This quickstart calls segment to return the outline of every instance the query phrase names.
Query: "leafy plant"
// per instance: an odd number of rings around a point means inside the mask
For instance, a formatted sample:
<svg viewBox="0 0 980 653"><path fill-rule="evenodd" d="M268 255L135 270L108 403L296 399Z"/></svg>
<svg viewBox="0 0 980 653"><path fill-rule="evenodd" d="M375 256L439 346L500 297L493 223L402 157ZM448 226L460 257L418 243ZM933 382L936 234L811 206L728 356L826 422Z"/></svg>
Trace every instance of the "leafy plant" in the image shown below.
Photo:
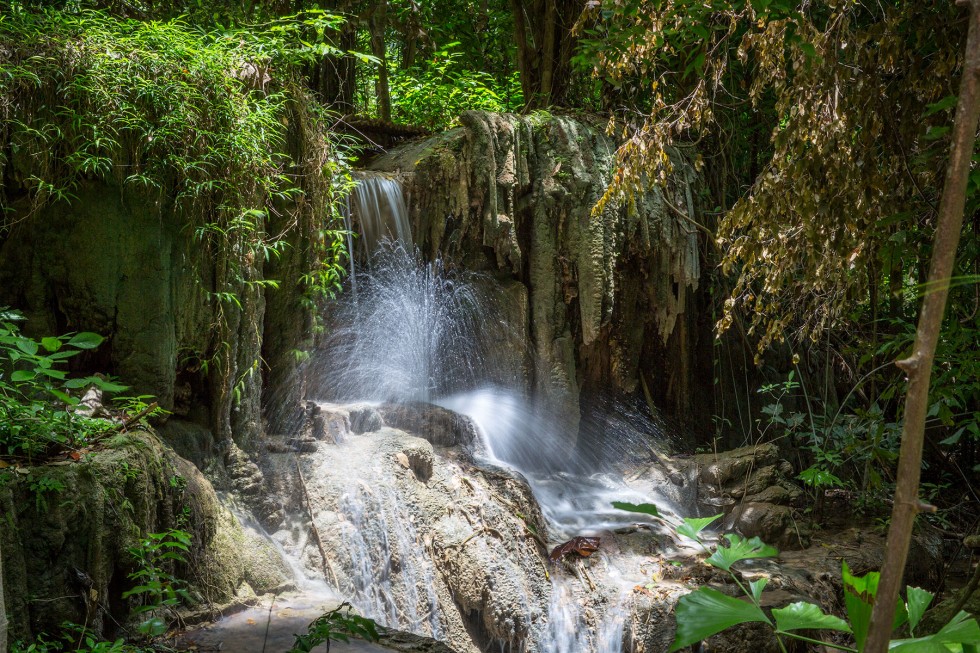
<svg viewBox="0 0 980 653"><path fill-rule="evenodd" d="M149 534L140 541L139 545L128 550L138 565L138 569L128 575L129 579L138 582L136 586L123 593L123 598L137 597L138 601L134 611L145 616L139 627L139 632L148 637L158 636L166 632L168 626L161 613L167 609L175 607L185 600L191 600L182 582L168 570L175 563L185 563L184 554L189 551L191 535L183 530L171 529L165 532Z"/></svg>
<svg viewBox="0 0 980 653"><path fill-rule="evenodd" d="M454 49L461 44L454 42L437 51L425 67L403 71L391 79L392 108L394 116L399 120L436 130L451 127L463 110L517 111L523 108L524 100L519 79L516 73L508 77L502 86L491 74L465 66L462 53Z"/></svg>
<svg viewBox="0 0 980 653"><path fill-rule="evenodd" d="M824 613L818 605L807 602L796 602L768 613L762 608L762 597L768 579L763 577L746 583L732 567L742 561L777 556L779 551L756 538L747 539L737 534L725 534L726 546L716 546L712 552L708 548L701 532L723 515L717 515L708 518L686 519L676 529L677 533L693 540L710 554L705 560L709 565L726 572L743 595L744 599L730 596L710 587L701 587L679 599L675 610L677 627L674 640L669 650L673 652L694 644L734 626L749 623L764 623L772 630L782 651L787 651L784 639L789 638L853 653L862 651L870 622L879 574L873 571L862 577L853 577L844 561L842 571L848 620ZM917 651L975 653L980 642L980 627L975 619L962 611L937 633L922 637L914 637L915 630L933 597L931 593L911 586L907 591L906 601L900 604L893 629L907 624L913 638L892 640L889 650L911 653ZM828 630L854 635L856 648L812 638L799 631Z"/></svg>
<svg viewBox="0 0 980 653"><path fill-rule="evenodd" d="M128 644L121 638L111 642L101 640L91 630L84 626L70 622L66 622L62 624L60 636L53 638L50 634L43 633L38 635L35 642L28 644L20 641L13 643L10 649L11 653L143 653L151 650Z"/></svg>
<svg viewBox="0 0 980 653"><path fill-rule="evenodd" d="M36 509L39 514L47 511L48 506L46 494L51 493L56 494L62 492L65 488L64 484L58 479L48 476L42 476L39 478L35 479L30 482L29 487L35 494Z"/></svg>
<svg viewBox="0 0 980 653"><path fill-rule="evenodd" d="M87 418L71 410L80 400L70 392L94 385L107 392L118 392L126 387L96 375L70 379L65 368L68 359L84 351L98 347L104 339L98 334L86 332L47 337L36 340L22 335L19 324L24 318L19 312L0 308L0 456L24 456L29 462L60 449L76 448L112 427L112 423L106 420Z"/></svg>
<svg viewBox="0 0 980 653"><path fill-rule="evenodd" d="M295 643L288 653L308 653L324 642L329 653L331 641L349 642L350 637L356 637L370 641L378 641L379 635L376 623L371 619L357 615L349 603L345 602L335 609L322 615L311 623L306 634L296 636Z"/></svg>

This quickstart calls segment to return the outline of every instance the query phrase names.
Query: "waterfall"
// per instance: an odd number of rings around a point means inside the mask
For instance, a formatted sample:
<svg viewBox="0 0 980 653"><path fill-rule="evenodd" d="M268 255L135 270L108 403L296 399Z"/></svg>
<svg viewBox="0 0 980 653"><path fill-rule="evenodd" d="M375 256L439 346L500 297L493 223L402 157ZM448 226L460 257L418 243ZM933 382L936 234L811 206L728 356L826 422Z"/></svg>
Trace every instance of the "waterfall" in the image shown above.
<svg viewBox="0 0 980 653"><path fill-rule="evenodd" d="M512 497L494 508L492 494L464 476L504 468L529 489L541 512L549 546L576 536L628 531L637 515L612 509L611 501L654 502L665 512L689 513L690 498L660 479L629 484L623 479L630 466L648 468L655 455L651 442L666 437L665 428L642 402L636 406L591 398L597 413L586 420L557 412L552 403L535 399L520 367L533 355L525 326L507 323L508 303L514 301L492 277L421 260L413 247L404 199L398 182L381 176L360 176L351 197L351 222L358 230L360 251L356 293L346 293L330 306L323 344L310 360L307 395L338 424L346 422L357 436L334 436L330 443L318 442L316 455L305 459L313 519L334 543L330 551L334 589L364 613L386 625L439 638L459 636L462 622L473 644L529 653L621 653L632 589L643 579L629 564L621 569L603 551L590 559L606 580L599 588L563 568L542 572L540 552L532 551L530 568L486 553L489 567L482 591L461 590L446 578L469 564L461 551L488 551L526 541L525 514L516 512ZM384 412L397 404L435 405L465 416L483 445L469 449L470 462L451 468L456 454L420 446L415 436L438 442L425 433L402 434L384 427ZM308 568L316 568L319 559L300 543ZM447 550L464 567L446 571ZM428 481L436 462L443 467L443 476ZM519 526L509 540L501 534L516 520ZM467 579L485 570L467 568ZM463 496L473 497L473 507L464 506ZM536 578L534 588L521 584ZM506 597L496 603L488 595Z"/></svg>
<svg viewBox="0 0 980 653"><path fill-rule="evenodd" d="M412 237L407 208L401 185L397 180L376 174L360 173L355 177L356 183L351 195L351 212L354 216L358 225L359 245L358 249L363 260L368 260L382 242L388 240L402 244L411 249Z"/></svg>

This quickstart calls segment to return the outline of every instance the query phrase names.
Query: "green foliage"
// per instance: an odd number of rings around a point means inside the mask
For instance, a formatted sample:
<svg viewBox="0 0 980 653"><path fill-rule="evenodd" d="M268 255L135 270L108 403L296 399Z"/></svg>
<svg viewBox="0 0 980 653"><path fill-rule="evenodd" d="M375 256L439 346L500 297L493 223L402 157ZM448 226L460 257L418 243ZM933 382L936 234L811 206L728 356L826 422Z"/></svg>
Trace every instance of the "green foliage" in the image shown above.
<svg viewBox="0 0 980 653"><path fill-rule="evenodd" d="M191 535L183 531L172 529L162 533L151 533L141 540L137 547L128 550L139 567L127 576L138 585L123 594L123 598L136 597L137 605L133 611L144 616L138 631L146 638L156 637L166 632L167 624L161 616L162 612L190 598L182 583L167 568L186 562L183 554L189 551ZM132 645L121 638L111 642L101 640L88 627L66 621L57 636L41 632L33 643L15 642L11 648L11 653L150 653L159 649Z"/></svg>
<svg viewBox="0 0 980 653"><path fill-rule="evenodd" d="M296 636L295 643L288 653L308 653L324 642L329 650L331 641L337 641L348 642L351 636L370 641L378 641L379 637L377 626L373 620L357 615L349 603L345 602L335 609L319 617L311 623L306 634Z"/></svg>
<svg viewBox="0 0 980 653"><path fill-rule="evenodd" d="M746 560L770 557L774 557L779 554L776 549L763 543L758 537L747 539L735 534L727 534L723 537L728 541L728 546L718 546L715 551L707 560L709 564L725 571L730 571L733 564Z"/></svg>
<svg viewBox="0 0 980 653"><path fill-rule="evenodd" d="M23 335L19 325L24 317L15 311L0 308L0 456L20 456L32 461L61 449L76 449L113 426L110 421L79 416L72 409L80 400L70 393L92 384L108 392L120 391L126 387L97 376L69 378L65 367L69 358L99 346L104 339L97 334L84 332L34 340Z"/></svg>
<svg viewBox="0 0 980 653"><path fill-rule="evenodd" d="M65 622L62 626L60 635L56 637L43 633L37 636L36 641L32 643L16 642L11 645L10 653L149 653L154 650L128 644L121 638L112 642L102 641L89 629L81 625L69 622Z"/></svg>
<svg viewBox="0 0 980 653"><path fill-rule="evenodd" d="M175 563L182 564L186 562L184 555L190 550L191 534L180 530L172 529L162 533L151 533L140 541L139 546L131 548L129 552L138 565L138 569L127 576L138 584L122 594L124 598L136 597L134 612L145 616L139 627L139 632L147 637L156 637L166 632L168 625L162 614L165 610L176 606L190 598L182 582L169 571Z"/></svg>
<svg viewBox="0 0 980 653"><path fill-rule="evenodd" d="M309 273L301 280L312 297L338 291L346 257L337 200L349 178L345 157L332 146L329 117L313 102L302 84L300 68L334 52L318 35L340 24L339 17L320 11L275 18L258 25L201 29L183 20L137 21L91 10L39 10L17 5L0 19L0 48L4 53L0 82L0 163L5 181L17 184L0 192L0 212L14 210L3 202L26 195L14 217L32 216L48 202L70 201L79 185L90 179L102 179L143 195L149 204L174 209L201 245L201 259L214 267L202 273L201 292L210 302L217 326L206 351L198 353L231 388L235 362L219 359L227 354L233 318L243 309L245 299L279 282L261 277L262 263L280 256L290 242L300 248ZM0 221L0 232L12 225Z"/></svg>
<svg viewBox="0 0 980 653"><path fill-rule="evenodd" d="M393 119L438 130L445 129L454 125L463 110L482 110L499 112L518 111L523 108L524 100L519 80L516 73L509 75L502 86L491 74L467 66L464 62L462 53L454 50L460 43L451 43L435 53L432 59L423 67L400 71L391 78L391 90Z"/></svg>
<svg viewBox="0 0 980 653"><path fill-rule="evenodd" d="M132 396L129 395L112 398L114 407L122 413L127 420L139 417L139 423L145 427L148 426L148 420L153 418L160 417L170 414L170 412L157 405L153 395L144 395Z"/></svg>
<svg viewBox="0 0 980 653"><path fill-rule="evenodd" d="M807 602L797 602L771 611L771 617L762 609L762 598L767 579L761 578L746 585L732 569L733 564L751 559L776 555L777 551L755 538L748 540L736 534L726 534L727 547L717 546L705 562L728 573L731 579L744 596L741 600L709 587L701 587L679 599L675 612L677 628L670 652L677 651L737 625L748 623L765 623L771 628L783 651L787 650L782 639L786 637L845 651L859 652L863 650L878 582L878 573L872 572L863 577L853 577L844 561L842 570L849 623L839 617L827 614L817 605ZM936 634L921 638L893 640L888 650L954 652L959 653L980 642L980 625L965 612L961 612ZM908 622L913 633L934 595L918 588L907 588L907 602L900 602L893 627L897 628ZM856 648L812 638L794 631L815 631L828 630L853 634ZM708 548L700 536L702 529L718 517L696 520L685 519L683 526L677 528L678 533L694 539L703 547Z"/></svg>
<svg viewBox="0 0 980 653"><path fill-rule="evenodd" d="M58 479L48 476L42 476L38 478L32 478L29 483L29 488L35 493L36 510L38 514L42 514L48 510L47 495L49 493L57 494L63 491L65 488L64 484Z"/></svg>

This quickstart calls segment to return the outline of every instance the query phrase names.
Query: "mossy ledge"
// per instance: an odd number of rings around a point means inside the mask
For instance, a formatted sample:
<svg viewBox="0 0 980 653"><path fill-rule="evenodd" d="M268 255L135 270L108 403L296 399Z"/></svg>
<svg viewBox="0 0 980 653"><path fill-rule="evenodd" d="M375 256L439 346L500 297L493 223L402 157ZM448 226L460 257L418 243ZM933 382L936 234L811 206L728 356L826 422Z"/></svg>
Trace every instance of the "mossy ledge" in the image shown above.
<svg viewBox="0 0 980 653"><path fill-rule="evenodd" d="M128 549L137 545L141 536L178 527L192 535L192 546L185 563L173 568L174 575L187 581L201 609L215 609L231 601L274 589L287 579L287 570L268 542L241 527L237 519L223 507L209 481L189 462L178 456L152 433L140 431L111 439L107 448L84 456L78 462L68 460L30 468L0 468L0 541L11 641L29 638L41 632L55 632L64 620L84 624L109 637L124 628L132 606L122 595L136 583L127 577L136 567ZM57 488L41 492L39 486Z"/></svg>

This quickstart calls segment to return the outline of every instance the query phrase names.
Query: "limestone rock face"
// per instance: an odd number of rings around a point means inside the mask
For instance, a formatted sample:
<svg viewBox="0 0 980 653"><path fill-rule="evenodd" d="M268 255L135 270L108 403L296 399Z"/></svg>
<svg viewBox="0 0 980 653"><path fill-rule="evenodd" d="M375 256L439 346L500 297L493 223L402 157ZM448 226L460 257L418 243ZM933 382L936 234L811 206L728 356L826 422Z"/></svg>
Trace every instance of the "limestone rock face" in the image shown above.
<svg viewBox="0 0 980 653"><path fill-rule="evenodd" d="M697 233L693 224L697 211L692 192L698 177L684 154L677 151L668 183L626 201L612 200L598 216L591 211L604 192L614 168L615 142L599 127L578 119L465 112L460 119L462 127L395 150L373 163L372 168L400 175L407 192L415 242L429 256L492 272L527 287L527 329L532 360L532 388L566 413L577 413L579 392L582 385L624 392L637 390L641 373L647 375L654 390L688 406L691 377L687 335L691 292L697 287L700 274Z"/></svg>
<svg viewBox="0 0 980 653"><path fill-rule="evenodd" d="M254 533L247 532L219 501L214 489L193 464L181 458L148 432L129 435L116 446L83 459L30 468L27 475L8 467L0 472L0 512L5 520L0 532L6 608L10 621L11 641L44 631L53 632L67 619L111 636L130 609L122 594L137 583L126 576L137 568L128 548L137 546L141 537L175 528L189 532L192 537L187 566L174 569L175 576L187 578L198 600L219 603L230 600L243 590L247 593L271 591L289 578L288 571L271 545ZM43 477L51 489L40 494L30 485Z"/></svg>

